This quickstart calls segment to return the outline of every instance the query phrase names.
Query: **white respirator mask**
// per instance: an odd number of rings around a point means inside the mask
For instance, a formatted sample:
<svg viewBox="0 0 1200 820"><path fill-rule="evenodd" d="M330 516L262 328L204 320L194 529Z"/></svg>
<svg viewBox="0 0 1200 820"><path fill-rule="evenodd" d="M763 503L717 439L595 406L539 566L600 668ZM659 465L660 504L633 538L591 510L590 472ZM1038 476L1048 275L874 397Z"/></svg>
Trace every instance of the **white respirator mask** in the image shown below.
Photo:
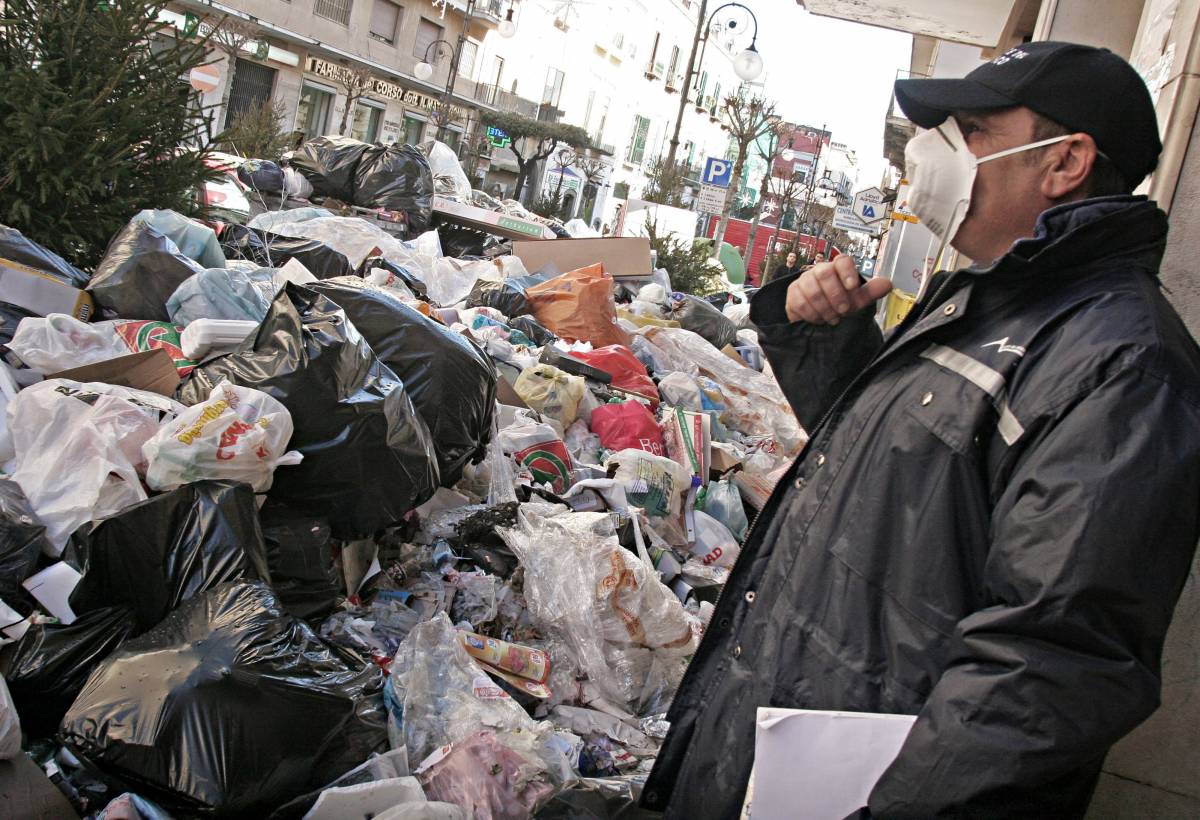
<svg viewBox="0 0 1200 820"><path fill-rule="evenodd" d="M908 195L908 204L920 221L941 239L943 246L952 241L968 212L978 165L1004 157L1066 140L1070 135L1059 136L1008 149L978 158L970 152L957 122L951 117L937 127L921 133L908 142L905 151L906 172L911 185Z"/></svg>

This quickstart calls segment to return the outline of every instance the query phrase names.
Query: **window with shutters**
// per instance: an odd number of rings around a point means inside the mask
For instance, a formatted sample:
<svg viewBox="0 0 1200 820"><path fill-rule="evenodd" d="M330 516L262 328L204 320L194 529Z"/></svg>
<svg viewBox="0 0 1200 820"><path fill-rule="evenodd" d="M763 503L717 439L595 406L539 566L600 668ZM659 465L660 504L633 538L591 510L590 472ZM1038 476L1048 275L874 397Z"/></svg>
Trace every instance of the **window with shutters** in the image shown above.
<svg viewBox="0 0 1200 820"><path fill-rule="evenodd" d="M422 18L418 24L413 53L415 57L423 60L427 57L425 52L429 51L429 59L431 63L435 60L436 56L430 48L432 44L443 38L443 28L426 19Z"/></svg>
<svg viewBox="0 0 1200 820"><path fill-rule="evenodd" d="M237 58L235 64L225 122L227 128L245 111L260 106L271 98L276 73L275 69L243 59Z"/></svg>
<svg viewBox="0 0 1200 820"><path fill-rule="evenodd" d="M468 40L463 41L459 55L458 74L469 79L473 76L478 50L478 44Z"/></svg>
<svg viewBox="0 0 1200 820"><path fill-rule="evenodd" d="M634 126L630 144L627 153L627 161L636 164L641 163L644 157L647 139L650 126L650 119L640 116L635 116Z"/></svg>
<svg viewBox="0 0 1200 820"><path fill-rule="evenodd" d="M548 69L544 90L541 102L544 105L548 105L557 108L560 102L565 74L561 71L553 67Z"/></svg>
<svg viewBox="0 0 1200 820"><path fill-rule="evenodd" d="M313 10L316 15L333 21L348 27L352 5L352 0L314 0Z"/></svg>
<svg viewBox="0 0 1200 820"><path fill-rule="evenodd" d="M391 45L395 44L395 37L398 30L402 11L401 7L387 0L374 0L369 33L369 37Z"/></svg>

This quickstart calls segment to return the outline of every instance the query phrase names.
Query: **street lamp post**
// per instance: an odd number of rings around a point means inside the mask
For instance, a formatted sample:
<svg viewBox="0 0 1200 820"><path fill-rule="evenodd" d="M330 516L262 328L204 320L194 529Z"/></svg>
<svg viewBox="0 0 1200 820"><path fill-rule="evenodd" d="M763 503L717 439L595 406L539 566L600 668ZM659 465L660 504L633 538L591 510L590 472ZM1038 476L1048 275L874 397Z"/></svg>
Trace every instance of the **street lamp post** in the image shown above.
<svg viewBox="0 0 1200 820"><path fill-rule="evenodd" d="M756 49L757 27L757 19L749 8L741 3L731 2L721 5L706 17L708 0L701 0L698 12L697 26L689 56L683 84L680 103L670 142L666 162L667 168L674 168L678 151L680 130L693 79L698 69L697 62L702 64L714 17L720 12L728 8L734 7L742 9L749 15L754 25L754 29L751 45L735 58L734 67L735 71L742 80L749 81L754 79L762 72L763 62ZM738 25L737 20L731 20L723 27L732 32ZM697 50L700 50L700 60L696 60Z"/></svg>
<svg viewBox="0 0 1200 820"><path fill-rule="evenodd" d="M430 50L436 46L443 45L448 49L450 58L449 73L446 85L441 96L441 101L436 138L443 142L450 115L451 105L450 101L454 91L463 45L467 39L468 32L475 10L476 0L466 0L466 7L462 28L454 45L444 39L435 40L427 46L422 61L414 69L414 74L423 81L428 81L433 75L434 65L430 60ZM498 27L499 34L506 38L513 37L516 29L512 19L512 3L510 3L506 18ZM434 51L434 61L440 59L439 51Z"/></svg>

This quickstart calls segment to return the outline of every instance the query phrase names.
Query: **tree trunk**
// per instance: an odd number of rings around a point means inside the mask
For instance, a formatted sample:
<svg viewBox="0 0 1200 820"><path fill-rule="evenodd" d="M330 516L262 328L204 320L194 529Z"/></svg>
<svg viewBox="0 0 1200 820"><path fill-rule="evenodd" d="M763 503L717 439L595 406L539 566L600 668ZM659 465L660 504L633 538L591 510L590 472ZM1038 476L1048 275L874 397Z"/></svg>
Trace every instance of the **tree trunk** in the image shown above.
<svg viewBox="0 0 1200 820"><path fill-rule="evenodd" d="M712 247L711 256L716 257L718 253L726 231L734 202L735 202L748 149L748 144L738 144L738 155L730 179L730 185L727 190L719 224L715 233Z"/></svg>
<svg viewBox="0 0 1200 820"><path fill-rule="evenodd" d="M769 192L770 173L773 162L773 155L768 161L768 167L760 189L760 196L754 214L748 236L746 247L746 257L744 261L748 264L754 253L755 242L760 220L762 209Z"/></svg>
<svg viewBox="0 0 1200 820"><path fill-rule="evenodd" d="M351 111L358 98L347 94L347 96L342 118L338 133L343 136L347 136L347 128Z"/></svg>
<svg viewBox="0 0 1200 820"><path fill-rule="evenodd" d="M228 68L227 71L220 104L220 109L223 126L223 130L227 130L231 125L228 114L228 106L232 88L233 76L236 59L232 54L226 53L225 55Z"/></svg>
<svg viewBox="0 0 1200 820"><path fill-rule="evenodd" d="M516 201L520 202L521 195L524 189L528 174L528 164L515 152L513 152L517 159L518 169L518 174L512 197Z"/></svg>

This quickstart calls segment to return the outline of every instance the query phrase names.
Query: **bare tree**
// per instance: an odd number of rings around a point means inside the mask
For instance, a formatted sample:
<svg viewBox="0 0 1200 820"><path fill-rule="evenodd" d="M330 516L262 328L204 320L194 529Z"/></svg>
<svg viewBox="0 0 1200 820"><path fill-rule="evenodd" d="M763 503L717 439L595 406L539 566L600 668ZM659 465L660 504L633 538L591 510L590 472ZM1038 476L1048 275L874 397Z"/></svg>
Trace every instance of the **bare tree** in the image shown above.
<svg viewBox="0 0 1200 820"><path fill-rule="evenodd" d="M775 247L780 229L785 216L805 188L801 173L795 172L787 177L778 176L770 178L770 195L779 203L773 235L764 259L765 263L763 279L764 284L769 277L775 253ZM798 237L801 227L797 223L796 230Z"/></svg>
<svg viewBox="0 0 1200 820"><path fill-rule="evenodd" d="M736 157L729 185L727 189L721 217L711 250L714 256L719 252L738 190L738 186L750 146L770 132L775 114L775 104L760 96L746 97L743 90L725 98L722 114L736 149Z"/></svg>
<svg viewBox="0 0 1200 820"><path fill-rule="evenodd" d="M260 38L260 30L252 23L227 15L212 23L212 31L209 39L227 58L227 69L220 106L222 121L225 128L229 127L228 107L232 86L234 69L238 57L245 45Z"/></svg>
<svg viewBox="0 0 1200 820"><path fill-rule="evenodd" d="M346 100L342 118L338 133L345 136L352 111L355 105L374 84L374 76L369 70L363 67L344 67L338 77L339 85L346 95Z"/></svg>
<svg viewBox="0 0 1200 820"><path fill-rule="evenodd" d="M760 195L756 205L746 244L746 261L748 262L753 254L763 206L769 191L769 186L773 173L776 159L788 148L783 143L783 134L791 127L776 115L769 123L769 133L770 139L767 151L762 151L760 146L760 155L766 162L766 169L760 187Z"/></svg>

